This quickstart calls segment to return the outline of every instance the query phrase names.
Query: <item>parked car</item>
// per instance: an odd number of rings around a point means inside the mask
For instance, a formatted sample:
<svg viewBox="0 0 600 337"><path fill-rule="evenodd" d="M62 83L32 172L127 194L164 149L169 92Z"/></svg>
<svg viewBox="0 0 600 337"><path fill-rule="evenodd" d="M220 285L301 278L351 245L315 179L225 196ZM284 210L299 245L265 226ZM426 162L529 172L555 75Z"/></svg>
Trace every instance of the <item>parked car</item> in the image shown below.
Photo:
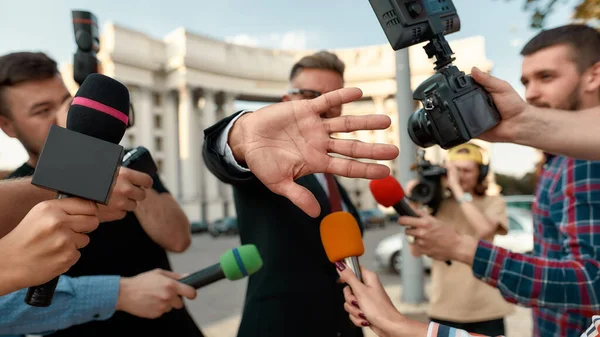
<svg viewBox="0 0 600 337"><path fill-rule="evenodd" d="M506 209L509 223L509 231L507 235L497 235L494 239L494 244L512 251L522 253L531 253L533 249L533 220L531 211L525 209L514 207L510 207ZM383 269L391 270L399 274L402 268L402 256L401 251L403 244L403 240L404 232L402 232L383 239L378 245L375 250L375 259L378 266ZM431 263L431 257L423 256L423 264L426 272L430 271Z"/></svg>
<svg viewBox="0 0 600 337"><path fill-rule="evenodd" d="M358 212L362 222L366 228L371 228L377 226L381 228L385 227L386 223L386 216L380 209L376 208L364 210L359 210Z"/></svg>
<svg viewBox="0 0 600 337"><path fill-rule="evenodd" d="M210 223L208 227L208 231L211 236L215 237L219 236L223 234L229 235L238 234L237 219L233 217L222 218L214 221L215 222Z"/></svg>
<svg viewBox="0 0 600 337"><path fill-rule="evenodd" d="M208 225L205 221L199 220L201 221L197 221L191 222L191 233L196 234L203 233L207 231L208 229Z"/></svg>
<svg viewBox="0 0 600 337"><path fill-rule="evenodd" d="M509 196L504 196L504 199L506 203L507 207L518 208L526 209L527 210L531 211L533 202L534 200L534 196L532 195L507 195Z"/></svg>

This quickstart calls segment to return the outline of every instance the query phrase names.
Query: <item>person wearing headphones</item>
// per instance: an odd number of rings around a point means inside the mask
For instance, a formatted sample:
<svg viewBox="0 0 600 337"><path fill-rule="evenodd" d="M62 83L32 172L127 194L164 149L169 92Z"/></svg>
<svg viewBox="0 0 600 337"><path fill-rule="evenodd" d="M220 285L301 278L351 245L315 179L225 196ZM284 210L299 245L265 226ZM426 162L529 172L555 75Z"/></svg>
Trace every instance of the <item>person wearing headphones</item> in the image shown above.
<svg viewBox="0 0 600 337"><path fill-rule="evenodd" d="M492 196L487 194L487 176L489 165L489 158L484 158L484 150L473 143L466 143L450 149L447 154L445 167L448 172L441 183L447 192L436 211L435 218L448 225L453 226L456 231L476 238L492 242L496 234L505 235L508 230L508 223L505 202L501 195ZM432 321L476 333L488 335L505 335L504 317L514 310L512 305L504 300L498 290L475 278L468 265L456 261L449 267L444 261L434 260L431 266L432 279L428 314ZM416 256L421 255L414 245L410 245L411 252ZM416 181L412 180L407 186L409 196Z"/></svg>

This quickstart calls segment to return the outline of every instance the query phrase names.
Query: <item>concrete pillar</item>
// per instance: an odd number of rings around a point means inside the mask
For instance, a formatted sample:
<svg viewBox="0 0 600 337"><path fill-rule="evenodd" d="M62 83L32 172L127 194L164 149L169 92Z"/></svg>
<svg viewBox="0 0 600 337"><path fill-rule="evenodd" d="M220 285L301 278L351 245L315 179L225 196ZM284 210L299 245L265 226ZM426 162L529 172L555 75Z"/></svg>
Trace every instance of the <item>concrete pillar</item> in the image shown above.
<svg viewBox="0 0 600 337"><path fill-rule="evenodd" d="M203 182L202 186L203 194L202 200L203 204L203 218L207 221L211 222L224 216L222 199L219 191L221 182L204 166L202 169L202 178ZM202 129L206 128L217 122L217 105L215 99L215 91L204 89L204 93L201 99L202 123ZM201 153L201 144L203 144L203 139L199 139L197 143L199 146L199 153ZM201 134L200 130L197 134Z"/></svg>
<svg viewBox="0 0 600 337"><path fill-rule="evenodd" d="M224 214L228 216L236 216L235 206L233 196L233 190L232 186L228 184L220 183L220 189L221 195L223 199L224 205ZM224 98L221 109L223 117L229 116L234 113L234 102L236 97L236 93L230 92L224 92Z"/></svg>
<svg viewBox="0 0 600 337"><path fill-rule="evenodd" d="M179 156L181 163L181 178L182 182L181 191L181 202L188 203L199 200L200 193L199 177L198 173L201 166L201 153L198 149L198 144L201 144L199 137L198 126L198 118L195 107L194 93L189 86L182 86L179 90L178 122L179 126Z"/></svg>
<svg viewBox="0 0 600 337"><path fill-rule="evenodd" d="M415 145L410 138L407 129L409 116L414 112L412 95L408 48L406 48L395 52L396 56L396 72L397 90L396 97L398 113L398 127L400 134L400 153L397 159L398 163L397 167L398 171L396 176L401 185L405 185L410 180L415 178L415 173L409 169L414 161ZM403 263L401 278L403 287L402 298L402 303L422 303L426 301L424 289L424 280L422 259L413 257L409 250L403 248L401 254ZM407 247L408 245L406 238L403 235L403 247Z"/></svg>
<svg viewBox="0 0 600 337"><path fill-rule="evenodd" d="M181 199L181 187L179 178L179 142L177 137L174 136L179 133L178 126L177 100L176 93L171 91L163 94L163 101L164 106L162 115L163 125L163 133L165 136L163 139L164 148L163 177L164 181L174 198Z"/></svg>
<svg viewBox="0 0 600 337"><path fill-rule="evenodd" d="M138 146L143 146L148 149L153 156L156 151L153 139L154 130L153 121L153 116L152 93L149 88L139 87L132 95L132 101L134 109L134 128L135 126L137 136L133 147Z"/></svg>

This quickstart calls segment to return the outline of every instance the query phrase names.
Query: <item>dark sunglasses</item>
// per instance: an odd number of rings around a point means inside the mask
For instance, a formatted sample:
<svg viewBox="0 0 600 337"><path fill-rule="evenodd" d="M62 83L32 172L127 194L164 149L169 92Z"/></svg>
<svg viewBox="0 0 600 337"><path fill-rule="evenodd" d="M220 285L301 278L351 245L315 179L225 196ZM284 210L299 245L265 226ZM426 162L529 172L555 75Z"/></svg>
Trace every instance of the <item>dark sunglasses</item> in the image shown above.
<svg viewBox="0 0 600 337"><path fill-rule="evenodd" d="M288 94L297 94L302 96L307 99L311 99L319 97L323 93L314 90L306 89L292 89L288 91Z"/></svg>

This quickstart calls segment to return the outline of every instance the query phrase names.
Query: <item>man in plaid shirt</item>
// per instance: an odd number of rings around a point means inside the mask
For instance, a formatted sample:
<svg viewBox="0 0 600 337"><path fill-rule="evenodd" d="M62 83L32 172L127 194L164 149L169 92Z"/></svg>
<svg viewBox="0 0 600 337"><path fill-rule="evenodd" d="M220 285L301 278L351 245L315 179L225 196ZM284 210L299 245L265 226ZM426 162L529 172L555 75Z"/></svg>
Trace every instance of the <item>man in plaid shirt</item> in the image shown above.
<svg viewBox="0 0 600 337"><path fill-rule="evenodd" d="M533 307L535 336L578 336L589 327L592 315L600 313L600 162L579 160L562 156L548 155L538 185L533 209L534 217L534 249L533 256L512 253L486 242L459 235L448 226L442 226L434 219L425 215L421 218L400 218L399 223L415 228L406 230L406 234L415 236L415 247L422 253L441 260L452 259L472 265L475 276L493 286L498 287L505 298L512 302ZM600 33L593 28L583 25L568 25L541 32L523 47L522 81L526 88L526 100L534 106L575 111L600 106Z"/></svg>

